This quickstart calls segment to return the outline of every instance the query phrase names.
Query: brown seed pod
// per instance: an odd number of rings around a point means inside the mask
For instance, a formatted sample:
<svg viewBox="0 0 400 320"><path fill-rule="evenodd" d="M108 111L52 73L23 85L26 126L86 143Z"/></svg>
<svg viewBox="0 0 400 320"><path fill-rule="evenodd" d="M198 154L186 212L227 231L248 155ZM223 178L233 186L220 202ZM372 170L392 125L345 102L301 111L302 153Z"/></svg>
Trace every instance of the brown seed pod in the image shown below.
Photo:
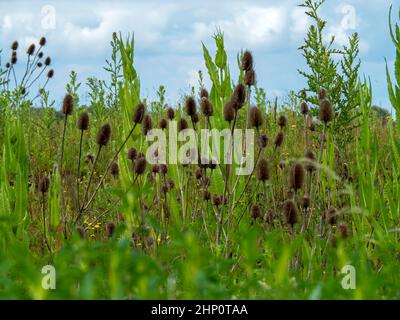
<svg viewBox="0 0 400 320"><path fill-rule="evenodd" d="M191 118L194 124L198 123L200 118L199 115L199 113L197 112L191 117L193 118Z"/></svg>
<svg viewBox="0 0 400 320"><path fill-rule="evenodd" d="M193 97L189 97L186 99L185 108L186 112L188 115L188 116L192 117L196 112L197 107L196 106L196 102L194 98Z"/></svg>
<svg viewBox="0 0 400 320"><path fill-rule="evenodd" d="M134 148L132 147L128 149L128 159L132 161L136 159L137 155L137 150Z"/></svg>
<svg viewBox="0 0 400 320"><path fill-rule="evenodd" d="M11 65L8 61L6 64L6 68L8 69L12 66Z"/></svg>
<svg viewBox="0 0 400 320"><path fill-rule="evenodd" d="M298 209L294 201L290 199L289 199L285 201L283 205L283 211L285 216L286 222L287 223L292 226L298 222Z"/></svg>
<svg viewBox="0 0 400 320"><path fill-rule="evenodd" d="M300 106L300 110L303 115L307 115L309 111L309 108L307 103L306 102L302 102Z"/></svg>
<svg viewBox="0 0 400 320"><path fill-rule="evenodd" d="M167 110L167 117L169 120L173 120L175 116L175 112L173 108L169 107Z"/></svg>
<svg viewBox="0 0 400 320"><path fill-rule="evenodd" d="M32 44L28 47L27 52L28 55L33 55L33 54L35 51L35 46L36 45Z"/></svg>
<svg viewBox="0 0 400 320"><path fill-rule="evenodd" d="M306 170L310 172L314 171L316 169L315 160L316 162L316 157L313 151L312 150L308 150L305 156L306 157L308 161L305 165Z"/></svg>
<svg viewBox="0 0 400 320"><path fill-rule="evenodd" d="M253 68L253 57L251 52L249 51L245 51L243 54L241 61L241 67L243 71L245 71L249 70Z"/></svg>
<svg viewBox="0 0 400 320"><path fill-rule="evenodd" d="M208 201L210 200L211 196L210 192L208 190L204 190L203 193L203 200Z"/></svg>
<svg viewBox="0 0 400 320"><path fill-rule="evenodd" d="M302 207L305 209L309 208L311 203L311 200L309 195L307 194L305 194L302 199L301 202Z"/></svg>
<svg viewBox="0 0 400 320"><path fill-rule="evenodd" d="M116 178L119 176L119 167L117 162L115 161L113 161L110 168L110 172L113 177Z"/></svg>
<svg viewBox="0 0 400 320"><path fill-rule="evenodd" d="M333 110L332 105L330 101L326 99L325 99L321 101L319 111L319 116L320 120L326 124L327 123L331 121L332 121L334 115L333 114Z"/></svg>
<svg viewBox="0 0 400 320"><path fill-rule="evenodd" d="M47 175L45 175L40 179L39 184L39 191L43 194L47 192L49 188L50 182L50 181Z"/></svg>
<svg viewBox="0 0 400 320"><path fill-rule="evenodd" d="M250 126L252 127L259 128L263 123L263 117L261 112L259 108L255 106L254 106L250 109L249 122Z"/></svg>
<svg viewBox="0 0 400 320"><path fill-rule="evenodd" d="M150 115L151 114L145 114L143 120L142 124L143 134L146 136L152 129L152 119Z"/></svg>
<svg viewBox="0 0 400 320"><path fill-rule="evenodd" d="M41 50L38 54L38 58L41 59L43 57L43 53Z"/></svg>
<svg viewBox="0 0 400 320"><path fill-rule="evenodd" d="M228 101L225 105L223 110L223 114L225 121L230 122L234 120L235 112L235 108L234 110L233 105L231 101Z"/></svg>
<svg viewBox="0 0 400 320"><path fill-rule="evenodd" d="M260 158L257 164L257 169L256 173L257 179L264 182L264 181L269 180L269 165L268 161L264 158Z"/></svg>
<svg viewBox="0 0 400 320"><path fill-rule="evenodd" d="M44 65L40 62L38 62L37 65L38 68L40 68Z"/></svg>
<svg viewBox="0 0 400 320"><path fill-rule="evenodd" d="M14 41L11 46L11 48L14 52L15 51L17 50L19 45L18 41Z"/></svg>
<svg viewBox="0 0 400 320"><path fill-rule="evenodd" d="M337 221L337 211L333 206L326 211L325 216L326 223L330 225L336 225Z"/></svg>
<svg viewBox="0 0 400 320"><path fill-rule="evenodd" d="M44 62L45 65L48 66L51 64L51 58L50 57L46 57L45 61Z"/></svg>
<svg viewBox="0 0 400 320"><path fill-rule="evenodd" d="M41 46L45 46L46 42L46 38L45 37L41 37L39 41L39 45Z"/></svg>
<svg viewBox="0 0 400 320"><path fill-rule="evenodd" d="M17 56L15 55L14 54L11 58L11 64L14 65L17 63Z"/></svg>
<svg viewBox="0 0 400 320"><path fill-rule="evenodd" d="M268 144L268 140L269 140L267 135L265 134L261 134L258 139L258 144L259 148L264 149L262 148L266 148Z"/></svg>
<svg viewBox="0 0 400 320"><path fill-rule="evenodd" d="M232 94L231 101L233 108L236 110L240 109L245 103L246 101L246 87L242 84L238 84L235 88Z"/></svg>
<svg viewBox="0 0 400 320"><path fill-rule="evenodd" d="M82 131L84 131L88 129L89 127L89 116L88 112L82 112L79 117L77 123L77 128Z"/></svg>
<svg viewBox="0 0 400 320"><path fill-rule="evenodd" d="M111 127L109 123L107 123L103 125L98 132L96 138L96 143L100 146L106 146L109 141L111 134Z"/></svg>
<svg viewBox="0 0 400 320"><path fill-rule="evenodd" d="M251 218L255 220L256 220L262 216L261 209L261 207L259 205L255 204L253 206L252 204L251 211Z"/></svg>
<svg viewBox="0 0 400 320"><path fill-rule="evenodd" d="M285 115L280 115L277 122L278 125L281 129L286 126L287 122L287 119Z"/></svg>
<svg viewBox="0 0 400 320"><path fill-rule="evenodd" d="M245 71L244 80L244 84L247 86L253 86L255 85L256 77L255 71L252 69Z"/></svg>
<svg viewBox="0 0 400 320"><path fill-rule="evenodd" d="M72 95L71 94L67 94L64 98L62 108L62 113L63 113L68 116L72 114L74 106L74 99Z"/></svg>
<svg viewBox="0 0 400 320"><path fill-rule="evenodd" d="M275 138L274 143L274 144L276 148L281 146L283 142L284 138L284 135L282 131L281 131L279 132L278 132Z"/></svg>
<svg viewBox="0 0 400 320"><path fill-rule="evenodd" d="M196 179L199 180L202 178L202 172L201 168L197 167L195 173Z"/></svg>
<svg viewBox="0 0 400 320"><path fill-rule="evenodd" d="M204 88L202 88L200 92L200 99L203 98L207 98L207 99L209 98L209 94L207 90Z"/></svg>
<svg viewBox="0 0 400 320"><path fill-rule="evenodd" d="M139 103L135 108L132 119L134 123L139 124L137 123L142 123L144 117L145 111L145 107L143 103Z"/></svg>
<svg viewBox="0 0 400 320"><path fill-rule="evenodd" d="M167 120L164 118L162 118L159 123L159 127L162 129L166 129L167 127Z"/></svg>
<svg viewBox="0 0 400 320"><path fill-rule="evenodd" d="M212 197L212 204L217 207L221 205L221 197L219 195L213 194Z"/></svg>
<svg viewBox="0 0 400 320"><path fill-rule="evenodd" d="M203 97L201 100L200 107L202 112L204 116L209 117L213 115L213 107L212 103L207 99L209 98Z"/></svg>
<svg viewBox="0 0 400 320"><path fill-rule="evenodd" d="M289 188L290 188L296 191L302 187L304 180L304 178L305 174L304 169L301 163L297 162L298 163L294 163L291 169L290 175L289 178Z"/></svg>
<svg viewBox="0 0 400 320"><path fill-rule="evenodd" d="M168 170L168 166L165 164L160 164L160 173L163 175L167 174Z"/></svg>
<svg viewBox="0 0 400 320"><path fill-rule="evenodd" d="M47 76L50 80L54 75L54 70L52 69L50 69L47 74Z"/></svg>
<svg viewBox="0 0 400 320"><path fill-rule="evenodd" d="M146 159L143 157L139 157L141 158L137 158L134 162L134 170L135 174L140 175L141 175L146 171L147 163Z"/></svg>
<svg viewBox="0 0 400 320"><path fill-rule="evenodd" d="M327 98L328 94L327 90L325 88L321 88L318 93L318 98L319 100L323 100Z"/></svg>
<svg viewBox="0 0 400 320"><path fill-rule="evenodd" d="M179 132L184 130L187 129L188 129L188 123L186 119L185 118L181 118L178 122L178 130Z"/></svg>
<svg viewBox="0 0 400 320"><path fill-rule="evenodd" d="M116 226L117 225L113 222L111 222L106 225L106 233L108 238L111 238L113 236Z"/></svg>
<svg viewBox="0 0 400 320"><path fill-rule="evenodd" d="M160 167L159 169L159 165L155 164L153 164L151 168L152 169L152 173L156 174L159 173Z"/></svg>

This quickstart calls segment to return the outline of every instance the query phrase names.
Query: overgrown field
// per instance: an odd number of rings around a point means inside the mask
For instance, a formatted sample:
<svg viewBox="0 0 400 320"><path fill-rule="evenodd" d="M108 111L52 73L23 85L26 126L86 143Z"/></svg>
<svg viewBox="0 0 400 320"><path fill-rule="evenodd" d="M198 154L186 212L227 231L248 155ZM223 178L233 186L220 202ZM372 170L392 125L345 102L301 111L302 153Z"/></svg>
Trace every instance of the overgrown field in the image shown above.
<svg viewBox="0 0 400 320"><path fill-rule="evenodd" d="M139 76L135 69L133 36L113 35L111 43L113 52L105 67L110 76L108 80L88 79L88 103L82 103L79 98L84 93L73 71L62 104L56 106L46 86L54 77L50 58L46 58L46 38L26 49L16 42L3 50L0 71L0 292L0 298L25 299L400 299L400 293L400 224L400 137L397 125L400 121L400 28L390 20L390 31L397 55L395 66L387 65L389 96L397 117L373 106L373 88L368 80L359 76L358 35L354 34L344 49L323 41L326 23L318 15L320 3L307 0L304 5L313 22L299 51L306 59L308 70L300 71L304 78L304 91L291 93L285 100L268 101L265 89L257 87L255 62L250 51L238 52L236 66L228 66L223 34L215 33L215 48L202 48L208 75L199 74L199 85L174 105L166 106L164 86L159 88L157 101L148 101L141 96ZM227 164L216 153L204 158L199 146L184 149L190 134L200 138L202 129L226 130L228 139L219 136L208 139L209 148L218 141L221 156L239 153L238 159L254 156L254 170L240 176L240 163ZM161 148L154 152L150 139L157 128L166 134L167 156L164 164ZM56 272L56 289L45 290L42 266L53 265ZM169 162L169 153L177 149L182 153L177 164ZM245 128L254 130L254 142L244 140ZM14 66L19 63L27 64L22 74L17 74ZM240 71L239 78L230 77L233 67ZM203 77L209 77L213 86L205 88ZM171 131L179 137L173 149ZM233 133L242 128L243 141ZM19 62L20 55L28 57L27 62Z"/></svg>

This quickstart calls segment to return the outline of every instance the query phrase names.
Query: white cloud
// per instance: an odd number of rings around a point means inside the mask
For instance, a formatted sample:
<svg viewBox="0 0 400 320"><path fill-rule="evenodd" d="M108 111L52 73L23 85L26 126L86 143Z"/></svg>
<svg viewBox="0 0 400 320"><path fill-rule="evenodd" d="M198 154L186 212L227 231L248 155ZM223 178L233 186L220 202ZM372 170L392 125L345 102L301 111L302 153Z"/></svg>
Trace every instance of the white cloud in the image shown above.
<svg viewBox="0 0 400 320"><path fill-rule="evenodd" d="M303 8L298 7L293 10L292 11L290 15L291 21L290 28L289 26L291 33L291 38L294 39L302 38L306 33L310 24L310 20L308 16L306 16L304 8Z"/></svg>

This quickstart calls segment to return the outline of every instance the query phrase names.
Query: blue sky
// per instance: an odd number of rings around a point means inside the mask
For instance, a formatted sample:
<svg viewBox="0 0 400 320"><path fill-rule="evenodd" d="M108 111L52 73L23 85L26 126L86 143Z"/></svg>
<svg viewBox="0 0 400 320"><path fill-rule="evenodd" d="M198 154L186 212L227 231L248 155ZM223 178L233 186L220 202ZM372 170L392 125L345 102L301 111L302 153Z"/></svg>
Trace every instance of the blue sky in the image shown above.
<svg viewBox="0 0 400 320"><path fill-rule="evenodd" d="M172 105L188 91L191 84L197 84L197 72L200 68L206 74L202 56L201 41L214 52L212 36L218 26L224 31L232 75L237 75L236 54L242 49L248 49L253 52L259 86L265 88L269 97L283 97L291 90L301 89L306 83L296 70L306 68L303 57L297 49L303 41L309 21L298 6L301 0L227 1L204 0L200 1L159 1L155 0L139 1L81 1L71 5L71 1L14 1L0 0L0 26L2 59L9 55L9 44L17 38L24 47L44 34L48 40L46 51L54 60L55 77L49 87L55 100L60 101L64 93L69 72L75 69L81 82L91 75L100 78L108 77L102 69L105 60L110 54L110 42L112 31L120 31L124 34L135 31L136 60L135 65L141 80L142 96L153 98L159 85L164 84L167 91L167 102ZM361 73L370 77L373 85L375 103L391 109L387 93L384 58L393 66L395 51L389 37L388 26L388 13L391 0L355 0L339 1L327 0L320 13L328 21L327 32L335 35L338 45L345 45L349 34L357 31L361 37L360 54L362 62ZM82 87L80 93L84 99L86 88Z"/></svg>

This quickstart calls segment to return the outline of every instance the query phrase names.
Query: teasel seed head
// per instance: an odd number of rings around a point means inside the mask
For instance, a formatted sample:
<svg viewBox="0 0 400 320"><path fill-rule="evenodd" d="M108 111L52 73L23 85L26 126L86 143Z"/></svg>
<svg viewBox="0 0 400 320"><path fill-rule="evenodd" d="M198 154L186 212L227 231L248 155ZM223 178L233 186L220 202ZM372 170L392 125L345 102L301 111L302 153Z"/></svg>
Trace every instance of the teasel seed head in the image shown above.
<svg viewBox="0 0 400 320"><path fill-rule="evenodd" d="M326 222L330 225L336 225L337 221L337 211L333 206L326 211L325 216Z"/></svg>
<svg viewBox="0 0 400 320"><path fill-rule="evenodd" d="M145 158L143 157L139 157L141 158L137 158L134 162L134 170L135 174L140 175L142 175L146 170L147 162Z"/></svg>
<svg viewBox="0 0 400 320"><path fill-rule="evenodd" d="M38 54L38 58L41 59L43 57L43 53L41 50Z"/></svg>
<svg viewBox="0 0 400 320"><path fill-rule="evenodd" d="M277 122L279 127L282 129L282 128L286 126L287 122L287 119L285 115L280 115Z"/></svg>
<svg viewBox="0 0 400 320"><path fill-rule="evenodd" d="M275 147L277 148L281 146L282 144L284 139L284 135L282 131L279 131L276 136L274 142Z"/></svg>
<svg viewBox="0 0 400 320"><path fill-rule="evenodd" d="M111 164L110 171L111 175L115 178L117 178L119 175L119 167L117 162L115 161L114 160Z"/></svg>
<svg viewBox="0 0 400 320"><path fill-rule="evenodd" d="M292 226L296 224L298 221L298 209L294 201L290 199L289 199L285 201L283 205L283 209L286 221L286 223Z"/></svg>
<svg viewBox="0 0 400 320"><path fill-rule="evenodd" d="M96 137L96 143L100 146L106 146L108 143L110 139L111 133L111 127L109 123L107 123L103 125L102 126L99 130Z"/></svg>
<svg viewBox="0 0 400 320"><path fill-rule="evenodd" d="M152 169L152 173L156 174L159 173L160 169L159 165L155 164L153 164L151 168Z"/></svg>
<svg viewBox="0 0 400 320"><path fill-rule="evenodd" d="M133 147L132 147L128 149L128 159L132 161L134 161L136 159L137 155L137 150Z"/></svg>
<svg viewBox="0 0 400 320"><path fill-rule="evenodd" d="M208 201L211 199L211 195L209 191L208 190L204 190L203 193L203 200Z"/></svg>
<svg viewBox="0 0 400 320"><path fill-rule="evenodd" d="M302 199L301 202L302 207L305 209L309 208L311 203L311 200L309 195L307 194L305 194Z"/></svg>
<svg viewBox="0 0 400 320"><path fill-rule="evenodd" d="M251 52L249 51L245 51L243 54L241 61L241 67L243 71L245 71L249 70L253 68L253 57Z"/></svg>
<svg viewBox="0 0 400 320"><path fill-rule="evenodd" d="M168 166L165 164L160 164L160 172L162 175L166 175L168 171Z"/></svg>
<svg viewBox="0 0 400 320"><path fill-rule="evenodd" d="M142 126L143 132L145 136L152 130L152 119L150 115L151 114L146 114L143 119Z"/></svg>
<svg viewBox="0 0 400 320"><path fill-rule="evenodd" d="M50 57L46 57L46 59L44 61L45 65L48 66L51 64L51 58Z"/></svg>
<svg viewBox="0 0 400 320"><path fill-rule="evenodd" d="M35 46L36 45L32 44L28 47L27 52L28 55L33 55L33 54L35 51Z"/></svg>
<svg viewBox="0 0 400 320"><path fill-rule="evenodd" d="M11 60L11 64L14 65L17 63L17 55L12 55Z"/></svg>
<svg viewBox="0 0 400 320"><path fill-rule="evenodd" d="M235 110L231 101L228 101L225 105L223 110L223 114L225 121L229 122L229 123L234 120L235 112Z"/></svg>
<svg viewBox="0 0 400 320"><path fill-rule="evenodd" d="M111 222L106 225L106 233L108 238L111 238L113 236L116 226L117 225L113 222Z"/></svg>
<svg viewBox="0 0 400 320"><path fill-rule="evenodd" d="M54 70L52 69L50 69L47 74L47 76L49 79L53 78L54 74Z"/></svg>
<svg viewBox="0 0 400 320"><path fill-rule="evenodd" d="M318 93L318 98L320 101L326 99L328 95L328 93L326 89L325 88L321 88Z"/></svg>
<svg viewBox="0 0 400 320"><path fill-rule="evenodd" d="M244 80L244 84L247 86L253 86L255 85L256 77L255 71L252 69L245 71Z"/></svg>
<svg viewBox="0 0 400 320"><path fill-rule="evenodd" d="M200 118L199 114L197 111L192 117L192 119L191 117L193 123L196 124L199 122Z"/></svg>
<svg viewBox="0 0 400 320"><path fill-rule="evenodd" d="M67 116L72 114L74 106L74 99L72 95L70 94L66 94L63 101L62 112L63 114Z"/></svg>
<svg viewBox="0 0 400 320"><path fill-rule="evenodd" d="M307 103L306 102L302 102L300 106L300 110L303 115L307 115L309 111L309 108Z"/></svg>
<svg viewBox="0 0 400 320"><path fill-rule="evenodd" d="M175 112L173 108L169 107L167 110L167 117L169 120L173 120L175 117Z"/></svg>
<svg viewBox="0 0 400 320"><path fill-rule="evenodd" d="M82 131L84 131L88 129L89 127L89 115L87 111L81 113L78 119L77 126L78 129Z"/></svg>
<svg viewBox="0 0 400 320"><path fill-rule="evenodd" d="M49 188L50 182L50 181L47 175L44 175L41 179L39 183L39 191L43 194L47 192Z"/></svg>
<svg viewBox="0 0 400 320"><path fill-rule="evenodd" d="M41 68L43 66L42 62L38 62L37 65L38 68Z"/></svg>
<svg viewBox="0 0 400 320"><path fill-rule="evenodd" d="M184 130L188 128L188 123L186 119L185 118L181 118L178 122L178 130L179 132Z"/></svg>
<svg viewBox="0 0 400 320"><path fill-rule="evenodd" d="M46 42L46 38L45 37L41 37L39 41L39 45L41 46L45 46Z"/></svg>
<svg viewBox="0 0 400 320"><path fill-rule="evenodd" d="M246 100L246 88L243 84L239 83L235 88L232 94L231 101L232 104L234 109L237 110L239 109L245 104Z"/></svg>
<svg viewBox="0 0 400 320"><path fill-rule="evenodd" d="M8 69L12 66L11 65L8 61L6 64L6 68Z"/></svg>
<svg viewBox="0 0 400 320"><path fill-rule="evenodd" d="M209 99L207 98L209 98L209 94L207 90L204 88L202 88L200 92L200 99L205 98Z"/></svg>
<svg viewBox="0 0 400 320"><path fill-rule="evenodd" d="M19 45L18 41L14 41L11 46L11 48L14 52L15 51L17 50Z"/></svg>
<svg viewBox="0 0 400 320"><path fill-rule="evenodd" d="M221 197L219 195L215 194L213 194L212 197L212 204L217 207L221 205Z"/></svg>
<svg viewBox="0 0 400 320"><path fill-rule="evenodd" d="M261 134L258 139L258 144L259 148L264 149L262 148L266 148L268 144L268 140L269 140L267 135L265 134Z"/></svg>
<svg viewBox="0 0 400 320"><path fill-rule="evenodd" d="M163 130L167 128L167 120L164 118L162 118L159 123L159 127Z"/></svg>
<svg viewBox="0 0 400 320"><path fill-rule="evenodd" d="M192 117L196 112L197 107L196 106L196 102L194 98L190 96L186 99L185 108L186 112L188 116Z"/></svg>
<svg viewBox="0 0 400 320"><path fill-rule="evenodd" d="M326 124L327 123L333 120L333 110L331 102L327 99L325 99L321 101L319 111L319 116L320 120Z"/></svg>
<svg viewBox="0 0 400 320"><path fill-rule="evenodd" d="M132 119L135 124L142 123L145 113L145 107L143 103L139 103L135 108L132 118Z"/></svg>
<svg viewBox="0 0 400 320"><path fill-rule="evenodd" d="M203 97L200 104L201 110L204 116L209 117L213 115L213 107L212 103L207 99L209 98Z"/></svg>
<svg viewBox="0 0 400 320"><path fill-rule="evenodd" d="M261 218L262 215L261 208L259 205L255 204L253 206L252 204L251 211L251 218L254 220L258 220L256 219Z"/></svg>
<svg viewBox="0 0 400 320"><path fill-rule="evenodd" d="M269 180L269 165L268 161L264 158L260 158L257 164L257 169L256 173L257 179L264 182L264 181Z"/></svg>
<svg viewBox="0 0 400 320"><path fill-rule="evenodd" d="M290 188L296 191L300 189L301 189L302 185L303 185L305 173L302 164L298 162L295 162L292 167L289 178L289 188Z"/></svg>
<svg viewBox="0 0 400 320"><path fill-rule="evenodd" d="M254 127L258 129L263 123L263 117L261 112L259 108L255 106L254 106L250 109L249 122L251 127Z"/></svg>
<svg viewBox="0 0 400 320"><path fill-rule="evenodd" d="M310 172L314 171L316 169L316 165L315 164L316 158L315 154L312 150L308 150L305 155L308 161L305 165L306 170Z"/></svg>

